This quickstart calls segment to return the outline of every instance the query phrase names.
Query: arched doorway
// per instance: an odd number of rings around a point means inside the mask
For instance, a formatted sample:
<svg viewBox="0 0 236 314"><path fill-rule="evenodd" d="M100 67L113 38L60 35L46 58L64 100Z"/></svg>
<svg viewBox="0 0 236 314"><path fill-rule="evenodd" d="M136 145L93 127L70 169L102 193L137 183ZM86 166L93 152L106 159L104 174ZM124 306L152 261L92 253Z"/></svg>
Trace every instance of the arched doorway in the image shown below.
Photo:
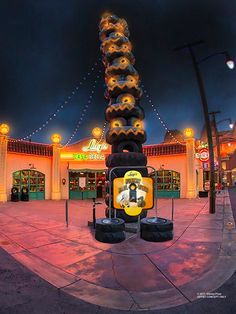
<svg viewBox="0 0 236 314"><path fill-rule="evenodd" d="M20 192L22 187L28 187L29 191L29 199L32 200L44 200L45 198L45 175L42 173L38 171L29 169L24 169L26 170L20 170L13 173L13 186L17 187Z"/></svg>

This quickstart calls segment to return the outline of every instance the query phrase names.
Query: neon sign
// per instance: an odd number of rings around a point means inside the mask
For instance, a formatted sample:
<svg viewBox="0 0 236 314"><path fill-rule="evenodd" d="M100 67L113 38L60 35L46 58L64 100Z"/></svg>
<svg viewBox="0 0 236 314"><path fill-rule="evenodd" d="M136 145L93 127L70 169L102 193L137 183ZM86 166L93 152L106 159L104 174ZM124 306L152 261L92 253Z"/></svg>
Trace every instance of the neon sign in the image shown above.
<svg viewBox="0 0 236 314"><path fill-rule="evenodd" d="M93 140L90 140L87 146L82 147L82 150L85 152L95 152L99 153L104 150L107 150L108 149L108 145L104 142L99 143L96 139L91 139Z"/></svg>
<svg viewBox="0 0 236 314"><path fill-rule="evenodd" d="M105 160L105 156L104 154L92 153L87 154L85 153L62 153L61 156L62 159L67 160L85 161L98 161Z"/></svg>
<svg viewBox="0 0 236 314"><path fill-rule="evenodd" d="M73 159L76 160L80 161L93 160L104 160L105 158L104 154L95 154L97 153L92 154L76 153L74 154L73 155Z"/></svg>

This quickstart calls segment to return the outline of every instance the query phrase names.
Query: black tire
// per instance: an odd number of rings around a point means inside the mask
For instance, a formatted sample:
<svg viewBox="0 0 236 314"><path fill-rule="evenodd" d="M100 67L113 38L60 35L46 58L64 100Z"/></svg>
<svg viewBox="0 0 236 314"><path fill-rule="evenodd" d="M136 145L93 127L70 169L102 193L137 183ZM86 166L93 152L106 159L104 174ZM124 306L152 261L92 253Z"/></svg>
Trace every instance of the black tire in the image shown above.
<svg viewBox="0 0 236 314"><path fill-rule="evenodd" d="M120 219L124 220L125 223L130 223L139 221L138 220L138 216L131 216L127 215L124 211L120 210L117 210L116 213L116 217ZM141 219L145 218L147 215L147 211L145 210L143 210L141 214ZM109 212L108 208L106 208L105 213L106 217L109 217ZM112 207L111 212L111 216L113 219L114 215L114 210Z"/></svg>
<svg viewBox="0 0 236 314"><path fill-rule="evenodd" d="M116 143L119 143L123 141L133 141L141 143L141 144L145 142L146 140L146 132L143 130L138 130L132 126L125 126L121 129L124 131L116 133L118 132L117 131L113 129L109 129L106 134L106 142L112 145Z"/></svg>
<svg viewBox="0 0 236 314"><path fill-rule="evenodd" d="M11 187L11 194L15 195L19 193L19 189L17 187L13 187L12 189Z"/></svg>
<svg viewBox="0 0 236 314"><path fill-rule="evenodd" d="M167 219L162 218L158 217L159 218L153 217L149 217L141 220L141 229L142 231L153 232L159 232L172 231L173 229L173 222Z"/></svg>
<svg viewBox="0 0 236 314"><path fill-rule="evenodd" d="M106 119L109 123L112 119L114 119L118 117L124 117L127 119L131 117L136 117L143 120L144 118L144 110L138 105L131 105L128 107L127 105L123 104L117 104L113 105L110 105L106 110L105 117L106 115Z"/></svg>
<svg viewBox="0 0 236 314"><path fill-rule="evenodd" d="M114 232L116 233L110 232L105 232L97 231L96 229L95 235L95 239L100 242L107 243L119 243L125 240L125 235L124 231Z"/></svg>
<svg viewBox="0 0 236 314"><path fill-rule="evenodd" d="M141 238L147 241L152 242L161 242L168 241L173 239L173 233L172 231L158 232L159 231L154 232L142 231L141 229L141 235L140 233Z"/></svg>
<svg viewBox="0 0 236 314"><path fill-rule="evenodd" d="M118 143L114 143L112 146L112 153L135 152L139 153L143 153L142 144L139 142L133 140L131 141L125 141L127 140L119 142Z"/></svg>
<svg viewBox="0 0 236 314"><path fill-rule="evenodd" d="M109 98L108 99L112 98L116 98L122 93L127 93L132 94L135 98L139 98L142 96L142 92L141 88L138 87L134 85L131 87L130 87L126 84L119 85L117 84L118 85L114 87L106 90L105 93L105 98ZM108 57L108 55L105 56Z"/></svg>
<svg viewBox="0 0 236 314"><path fill-rule="evenodd" d="M111 154L106 157L106 165L109 169L110 168L118 166L146 166L147 162L147 158L143 153L131 152L123 153L125 152L121 153L115 153Z"/></svg>
<svg viewBox="0 0 236 314"><path fill-rule="evenodd" d="M125 227L124 221L122 219L116 218L112 218L110 222L109 219L105 218L101 218L103 219L97 219L96 222L96 227L95 225L96 231L107 232L111 232L113 233L117 232L124 231Z"/></svg>

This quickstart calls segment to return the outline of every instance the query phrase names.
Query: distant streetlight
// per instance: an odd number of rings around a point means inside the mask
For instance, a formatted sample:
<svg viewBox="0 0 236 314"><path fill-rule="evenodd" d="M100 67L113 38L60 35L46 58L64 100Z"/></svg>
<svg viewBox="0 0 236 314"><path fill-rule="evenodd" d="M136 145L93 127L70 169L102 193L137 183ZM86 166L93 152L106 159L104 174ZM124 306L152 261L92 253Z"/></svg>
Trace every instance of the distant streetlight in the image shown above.
<svg viewBox="0 0 236 314"><path fill-rule="evenodd" d="M226 65L227 65L229 69L234 69L235 63L234 65L234 61L230 58L230 55L226 52L225 51L226 59Z"/></svg>
<svg viewBox="0 0 236 314"><path fill-rule="evenodd" d="M220 111L217 111L213 112L209 112L209 116L210 114L212 117L212 122L215 133L215 138L217 151L218 167L218 183L221 184L222 182L222 164L221 159L220 142L219 133L217 127L217 125L223 122L228 121L229 121L229 126L232 130L233 126L233 124L231 119L229 118L223 119L219 121L216 122L215 115L220 113Z"/></svg>
<svg viewBox="0 0 236 314"><path fill-rule="evenodd" d="M208 105L204 85L200 70L198 65L203 62L214 56L219 55L225 55L226 59L226 63L229 68L233 70L234 64L228 53L226 51L214 53L198 61L197 60L194 51L194 47L204 43L202 40L197 42L189 43L179 47L175 48L174 51L180 51L178 50L188 49L189 52L192 59L193 65L197 80L201 99L203 110L205 122L207 137L209 150L210 170L210 186L209 209L209 213L215 213L215 180L214 176L215 176L214 153L212 135L211 125L210 123Z"/></svg>

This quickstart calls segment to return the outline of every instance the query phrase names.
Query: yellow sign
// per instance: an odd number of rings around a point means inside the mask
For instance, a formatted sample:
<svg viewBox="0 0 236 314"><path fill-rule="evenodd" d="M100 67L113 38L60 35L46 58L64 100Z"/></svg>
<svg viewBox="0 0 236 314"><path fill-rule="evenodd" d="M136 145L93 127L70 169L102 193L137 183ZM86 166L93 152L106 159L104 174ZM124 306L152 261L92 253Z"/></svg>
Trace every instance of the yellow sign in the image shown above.
<svg viewBox="0 0 236 314"><path fill-rule="evenodd" d="M142 209L149 209L153 208L154 199L153 188L153 179L148 177L143 177L138 171L132 170L126 172L123 178L115 178L113 182L113 200L114 198L113 204L116 209L122 209L130 216L135 216L139 215L142 211Z"/></svg>
<svg viewBox="0 0 236 314"><path fill-rule="evenodd" d="M104 150L107 150L108 149L108 145L104 142L101 142L101 143L96 140L97 139L93 139L89 141L88 145L83 147L82 150L85 152L95 152L99 153Z"/></svg>

